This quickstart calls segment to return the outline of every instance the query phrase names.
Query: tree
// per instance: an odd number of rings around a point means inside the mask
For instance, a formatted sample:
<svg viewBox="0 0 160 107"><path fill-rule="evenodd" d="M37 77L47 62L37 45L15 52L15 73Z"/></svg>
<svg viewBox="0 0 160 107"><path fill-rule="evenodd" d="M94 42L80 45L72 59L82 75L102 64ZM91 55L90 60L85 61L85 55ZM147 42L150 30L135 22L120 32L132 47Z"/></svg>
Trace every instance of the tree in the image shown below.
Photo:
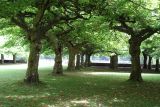
<svg viewBox="0 0 160 107"><path fill-rule="evenodd" d="M67 35L72 29L70 28L56 27L53 29L49 31L47 35L48 39L47 39L49 43L50 48L51 47L55 54L55 63L54 65L52 74L56 74L60 75L63 74L62 59L62 53L64 45L64 39L63 41L64 36L68 36Z"/></svg>
<svg viewBox="0 0 160 107"><path fill-rule="evenodd" d="M110 3L110 7L108 10L113 12L105 13L110 15L108 16L112 16L110 17L106 20L110 21L110 27L115 30L126 33L127 34L131 37L130 38L128 42L129 44L129 52L131 56L132 70L129 81L130 80L135 81L142 81L141 73L140 58L140 52L141 54L140 47L142 42L153 35L155 33L159 31L159 24L157 24L156 16L153 16L153 12L151 9L147 9L148 6L150 2L146 3L147 2L134 1L128 0L130 1L123 0L119 2L114 1ZM118 6L118 10L117 8ZM157 14L156 12L155 14Z"/></svg>
<svg viewBox="0 0 160 107"><path fill-rule="evenodd" d="M28 60L28 67L27 69L25 81L28 83L39 83L38 67L39 57L42 46L42 41L45 37L45 35L52 27L61 22L65 22L70 20L74 20L78 18L83 18L80 12L83 8L80 7L81 3L80 4L78 0L70 1L68 0L64 1L44 0L36 1L38 0L26 0L24 1L0 1L1 10L2 11L4 12L0 14L1 19L2 18L11 19L11 22L18 26L25 31L25 38L29 41L30 47L30 52Z"/></svg>
<svg viewBox="0 0 160 107"><path fill-rule="evenodd" d="M8 27L3 29L0 31L0 35L2 35L4 36L1 36L2 42L0 45L1 49L0 50L1 50L2 58L2 63L4 63L4 55L2 54L12 54L13 58L13 59L12 63L16 63L17 58L15 58L19 55L26 57L27 57L27 53L29 53L24 51L27 51L28 45L26 41L24 41L24 39L22 37L23 32L17 27L9 26Z"/></svg>

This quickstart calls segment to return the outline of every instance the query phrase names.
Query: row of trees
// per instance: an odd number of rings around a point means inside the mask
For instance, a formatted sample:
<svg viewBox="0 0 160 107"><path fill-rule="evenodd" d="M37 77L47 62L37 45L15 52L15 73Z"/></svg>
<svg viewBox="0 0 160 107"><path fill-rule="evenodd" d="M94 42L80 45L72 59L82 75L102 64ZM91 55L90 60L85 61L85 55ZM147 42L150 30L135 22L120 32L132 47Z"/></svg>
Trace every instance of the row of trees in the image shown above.
<svg viewBox="0 0 160 107"><path fill-rule="evenodd" d="M117 37L116 41L125 36L124 41L128 40L129 48L129 53L131 56L132 67L132 71L130 76L130 80L137 81L142 81L141 73L140 58L141 49L140 47L143 41L150 37L154 34L159 32L160 28L158 19L159 17L159 10L158 5L154 6L152 1L138 0L114 0L110 1L106 0L22 0L0 0L1 11L0 15L1 19L1 24L0 28L4 29L12 27L18 26L19 31L19 38L23 38L23 44L29 44L29 51L28 66L25 81L29 83L38 83L39 81L38 68L39 56L42 50L52 49L55 53L55 59L54 72L58 74L62 74L62 52L63 48L67 48L69 56L68 70L72 70L75 69L75 55L77 56L77 60L76 64L80 66L80 58L83 64L84 60L83 56L86 55L86 66L89 62L90 56L94 53L102 51L111 51L116 55L118 50L124 50L114 46L118 44L113 44L115 40L110 41L113 36ZM116 30L123 33L115 33L116 35L112 35Z"/></svg>

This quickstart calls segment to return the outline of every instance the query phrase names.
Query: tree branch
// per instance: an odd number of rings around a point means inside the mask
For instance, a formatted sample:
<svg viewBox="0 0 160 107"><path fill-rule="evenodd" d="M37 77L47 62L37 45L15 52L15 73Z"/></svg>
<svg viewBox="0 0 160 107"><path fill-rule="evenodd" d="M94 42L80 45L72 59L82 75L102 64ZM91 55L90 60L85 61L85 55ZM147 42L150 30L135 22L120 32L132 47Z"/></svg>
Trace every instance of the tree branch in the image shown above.
<svg viewBox="0 0 160 107"><path fill-rule="evenodd" d="M23 18L19 17L13 17L12 16L11 21L24 30L24 31L29 32L30 30L29 26L27 24L24 20Z"/></svg>
<svg viewBox="0 0 160 107"><path fill-rule="evenodd" d="M34 24L32 25L37 26L40 24L40 23L44 15L45 11L47 8L49 4L49 1L51 0L44 0L43 5L42 3L39 9L38 7L38 11L34 20Z"/></svg>

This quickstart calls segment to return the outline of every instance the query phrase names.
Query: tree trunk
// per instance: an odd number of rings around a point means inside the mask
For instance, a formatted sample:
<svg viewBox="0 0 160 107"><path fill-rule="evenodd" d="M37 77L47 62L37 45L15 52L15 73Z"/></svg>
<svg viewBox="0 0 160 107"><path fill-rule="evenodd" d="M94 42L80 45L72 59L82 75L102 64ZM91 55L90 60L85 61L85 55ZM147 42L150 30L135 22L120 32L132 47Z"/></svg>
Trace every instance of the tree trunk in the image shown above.
<svg viewBox="0 0 160 107"><path fill-rule="evenodd" d="M85 67L89 67L91 62L90 60L91 54L86 54L85 63Z"/></svg>
<svg viewBox="0 0 160 107"><path fill-rule="evenodd" d="M84 67L84 54L81 54L81 67Z"/></svg>
<svg viewBox="0 0 160 107"><path fill-rule="evenodd" d="M4 54L1 54L1 64L4 64Z"/></svg>
<svg viewBox="0 0 160 107"><path fill-rule="evenodd" d="M62 61L62 48L63 50L62 45L60 41L61 40L56 39L58 40L55 42L55 49L54 47L55 55L55 62L53 70L53 74L58 74L59 75L63 74L63 70Z"/></svg>
<svg viewBox="0 0 160 107"><path fill-rule="evenodd" d="M39 59L41 47L41 45L40 41L35 41L37 40L30 42L30 51L28 61L28 66L26 74L25 82L30 83L39 83L39 78L38 69Z"/></svg>
<svg viewBox="0 0 160 107"><path fill-rule="evenodd" d="M118 55L114 55L110 57L110 68L113 69L117 69L118 67Z"/></svg>
<svg viewBox="0 0 160 107"><path fill-rule="evenodd" d="M13 63L16 63L16 54L13 54Z"/></svg>
<svg viewBox="0 0 160 107"><path fill-rule="evenodd" d="M76 57L76 69L79 70L80 68L80 54L77 54Z"/></svg>
<svg viewBox="0 0 160 107"><path fill-rule="evenodd" d="M74 49L70 49L69 47L69 59L67 71L68 70L70 71L75 70L75 54Z"/></svg>
<svg viewBox="0 0 160 107"><path fill-rule="evenodd" d="M159 72L159 58L157 58L156 61L155 72Z"/></svg>
<svg viewBox="0 0 160 107"><path fill-rule="evenodd" d="M133 39L130 39L129 42L130 47L129 48L129 52L131 56L131 60L132 70L130 75L130 79L128 80L135 81L140 81L138 82L142 81L141 71L140 58L140 44L142 44L137 41Z"/></svg>
<svg viewBox="0 0 160 107"><path fill-rule="evenodd" d="M143 69L147 69L147 55L144 51L143 53L143 58L144 56L143 65Z"/></svg>
<svg viewBox="0 0 160 107"><path fill-rule="evenodd" d="M152 68L152 58L153 57L149 56L148 67L149 70L153 69Z"/></svg>

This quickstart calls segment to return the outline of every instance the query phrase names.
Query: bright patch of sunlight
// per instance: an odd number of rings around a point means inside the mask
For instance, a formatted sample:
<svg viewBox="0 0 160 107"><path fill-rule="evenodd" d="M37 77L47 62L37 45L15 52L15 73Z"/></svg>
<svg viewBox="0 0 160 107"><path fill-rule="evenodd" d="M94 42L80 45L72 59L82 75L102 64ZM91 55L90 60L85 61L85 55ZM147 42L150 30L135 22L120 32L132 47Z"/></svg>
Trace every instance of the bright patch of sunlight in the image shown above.
<svg viewBox="0 0 160 107"><path fill-rule="evenodd" d="M4 98L11 99L25 99L38 98L45 98L50 96L50 94L46 93L48 94L38 95L9 95L4 97Z"/></svg>
<svg viewBox="0 0 160 107"><path fill-rule="evenodd" d="M41 103L42 107L57 107L54 105L50 105L43 103Z"/></svg>
<svg viewBox="0 0 160 107"><path fill-rule="evenodd" d="M89 99L85 100L87 99L79 100L75 100L77 99L70 101L71 105L72 105L76 107L78 106L79 107L103 107L102 104L97 102L95 98L94 100L92 99L93 100Z"/></svg>
<svg viewBox="0 0 160 107"><path fill-rule="evenodd" d="M86 100L74 100L72 101L71 102L71 103L78 104L88 104L90 102Z"/></svg>
<svg viewBox="0 0 160 107"><path fill-rule="evenodd" d="M124 100L116 98L115 98L110 101L111 102L126 102Z"/></svg>

